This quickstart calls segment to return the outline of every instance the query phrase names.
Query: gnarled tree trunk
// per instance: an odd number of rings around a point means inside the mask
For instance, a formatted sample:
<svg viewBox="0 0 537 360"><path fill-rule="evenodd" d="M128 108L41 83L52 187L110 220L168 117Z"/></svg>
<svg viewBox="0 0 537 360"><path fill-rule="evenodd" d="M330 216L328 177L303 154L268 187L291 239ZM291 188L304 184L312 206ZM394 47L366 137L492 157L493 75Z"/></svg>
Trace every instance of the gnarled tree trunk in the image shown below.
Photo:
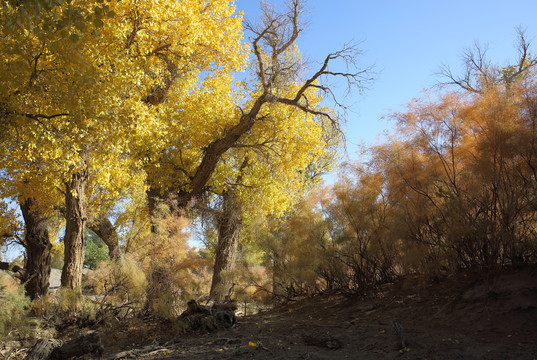
<svg viewBox="0 0 537 360"><path fill-rule="evenodd" d="M221 275L223 271L232 271L235 264L236 255L240 232L242 226L241 211L240 205L235 197L235 194L231 191L227 191L222 194L223 203L222 208L222 212L218 219L218 240L215 255L215 261L211 286L210 297L217 302L223 301L231 286L232 280Z"/></svg>
<svg viewBox="0 0 537 360"><path fill-rule="evenodd" d="M113 261L118 259L120 254L119 247L119 240L118 235L114 226L104 212L95 220L88 224L88 228L101 238L108 248L110 259Z"/></svg>
<svg viewBox="0 0 537 360"><path fill-rule="evenodd" d="M24 242L26 250L26 265L24 270L22 279L25 283L26 295L33 300L48 293L51 268L51 251L52 245L50 241L48 229L49 219L41 214L39 210L35 205L33 199L29 198L20 203L21 210L25 223L25 235Z"/></svg>
<svg viewBox="0 0 537 360"><path fill-rule="evenodd" d="M87 175L84 171L73 175L71 179L66 183L65 206L65 212L66 224L64 242L65 249L64 258L64 266L62 271L61 282L62 287L76 289L81 287L82 273L84 257L84 231L87 219L86 213L85 190Z"/></svg>

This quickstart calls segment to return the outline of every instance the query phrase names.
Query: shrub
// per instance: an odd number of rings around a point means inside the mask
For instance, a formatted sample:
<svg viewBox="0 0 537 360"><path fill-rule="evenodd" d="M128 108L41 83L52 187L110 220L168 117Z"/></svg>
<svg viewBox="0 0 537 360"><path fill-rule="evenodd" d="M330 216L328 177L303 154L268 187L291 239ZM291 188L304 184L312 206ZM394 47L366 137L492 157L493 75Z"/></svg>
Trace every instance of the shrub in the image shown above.
<svg viewBox="0 0 537 360"><path fill-rule="evenodd" d="M134 250L133 255L139 262L147 277L147 301L146 308L161 317L170 319L178 316L185 307L187 301L193 298L198 299L209 293L209 262L187 244L190 235L187 220L183 217L172 214L167 206L162 204L158 208L159 216L153 219L155 233L147 234L141 243L145 245Z"/></svg>
<svg viewBox="0 0 537 360"><path fill-rule="evenodd" d="M118 260L108 265L88 273L84 282L84 288L92 293L95 298L95 302L99 316L105 316L109 313L113 313L114 316L124 317L134 313L142 308L146 298L147 282L145 274L136 261L126 254Z"/></svg>
<svg viewBox="0 0 537 360"><path fill-rule="evenodd" d="M6 336L15 331L20 335L24 337L30 336L33 331L28 320L28 311L27 309L30 304L30 299L25 296L24 287L17 284L10 276L0 270L0 334L2 337Z"/></svg>
<svg viewBox="0 0 537 360"><path fill-rule="evenodd" d="M92 269L96 269L98 267L103 263L110 263L110 257L108 253L108 249L104 241L92 232L87 230L85 234L84 250L85 256L84 261L84 265Z"/></svg>
<svg viewBox="0 0 537 360"><path fill-rule="evenodd" d="M64 320L69 320L74 321L80 324L84 324L95 321L96 317L96 309L94 304L78 290L74 289L62 288L57 292L57 299L58 309Z"/></svg>

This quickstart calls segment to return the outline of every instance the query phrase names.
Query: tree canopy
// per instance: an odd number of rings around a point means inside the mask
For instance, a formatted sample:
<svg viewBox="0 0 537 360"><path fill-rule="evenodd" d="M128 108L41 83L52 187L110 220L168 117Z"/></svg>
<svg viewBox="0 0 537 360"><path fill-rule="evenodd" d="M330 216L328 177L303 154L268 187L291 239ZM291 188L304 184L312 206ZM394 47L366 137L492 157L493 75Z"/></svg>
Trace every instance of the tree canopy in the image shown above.
<svg viewBox="0 0 537 360"><path fill-rule="evenodd" d="M65 219L65 263L61 284L75 288L79 286L83 255L84 229L91 223L107 222L103 217L121 198L140 199L139 194L147 193L148 211L152 215L159 201L165 200L176 209L186 209L210 194L221 195L230 190L242 204L243 216L253 212L280 215L300 198L316 174L329 168L341 137L339 116L323 99L332 92L326 81L328 77L342 77L358 87L367 79L365 70L350 67L348 72L331 71L333 60L350 60L355 54L355 48L347 47L328 55L317 69L305 67L295 42L303 30L302 15L305 3L298 0L290 1L288 10L280 14L265 6L260 25L244 24L232 2L192 0L180 2L79 0L68 2L50 1L4 2L0 15L3 61L0 67L0 121L2 125L0 169L4 180L0 195L18 202L42 225L61 214ZM26 241L31 248L32 240L50 250L49 232L38 232L42 236L39 241L30 237ZM250 43L243 40L244 30L250 37Z"/></svg>

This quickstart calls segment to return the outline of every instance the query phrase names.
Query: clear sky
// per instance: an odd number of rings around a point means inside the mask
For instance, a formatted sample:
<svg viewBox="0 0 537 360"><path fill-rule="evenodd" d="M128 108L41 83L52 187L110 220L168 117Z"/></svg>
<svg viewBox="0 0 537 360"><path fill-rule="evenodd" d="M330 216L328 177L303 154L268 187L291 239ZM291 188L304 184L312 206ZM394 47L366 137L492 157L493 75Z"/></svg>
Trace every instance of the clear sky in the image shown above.
<svg viewBox="0 0 537 360"><path fill-rule="evenodd" d="M375 81L363 95L357 94L347 101L352 107L346 128L349 157L355 158L359 144L370 145L379 142L383 133L392 124L382 118L394 111L403 110L406 103L415 97L419 97L423 89L431 87L443 80L436 74L443 63L455 70L460 68L462 55L465 49L472 47L475 41L488 46L488 58L495 63L504 64L516 58L516 27L526 28L526 36L533 44L532 49L537 53L537 0L419 0L308 0L308 11L309 25L299 43L300 51L311 61L321 61L329 53L339 49L345 43L352 41L359 42L364 55L360 60L364 67L375 65L377 73ZM244 11L245 17L254 21L259 13L259 0L236 0L237 9ZM277 9L284 9L285 0L268 0Z"/></svg>

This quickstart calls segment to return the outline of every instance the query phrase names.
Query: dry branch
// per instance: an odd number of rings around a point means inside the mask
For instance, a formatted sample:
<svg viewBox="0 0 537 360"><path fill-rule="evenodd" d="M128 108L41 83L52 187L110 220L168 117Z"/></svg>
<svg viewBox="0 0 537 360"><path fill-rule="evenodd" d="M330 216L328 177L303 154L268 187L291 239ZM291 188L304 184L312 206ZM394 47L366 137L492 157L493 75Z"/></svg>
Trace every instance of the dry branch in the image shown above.
<svg viewBox="0 0 537 360"><path fill-rule="evenodd" d="M409 343L406 337L402 324L396 319L391 321L391 323L395 330L400 340L401 345L403 349L408 347Z"/></svg>

